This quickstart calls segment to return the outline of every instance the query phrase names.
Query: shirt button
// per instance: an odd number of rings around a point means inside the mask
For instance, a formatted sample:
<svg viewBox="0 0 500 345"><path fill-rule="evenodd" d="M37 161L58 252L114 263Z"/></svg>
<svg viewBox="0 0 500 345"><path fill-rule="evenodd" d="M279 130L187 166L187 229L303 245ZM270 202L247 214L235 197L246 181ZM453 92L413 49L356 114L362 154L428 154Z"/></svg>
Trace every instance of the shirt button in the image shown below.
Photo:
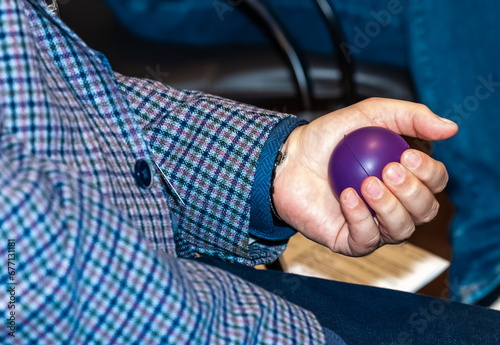
<svg viewBox="0 0 500 345"><path fill-rule="evenodd" d="M146 189L151 187L153 180L152 171L150 167L150 164L144 159L140 159L136 161L134 168L134 178L137 185L141 188L142 188Z"/></svg>

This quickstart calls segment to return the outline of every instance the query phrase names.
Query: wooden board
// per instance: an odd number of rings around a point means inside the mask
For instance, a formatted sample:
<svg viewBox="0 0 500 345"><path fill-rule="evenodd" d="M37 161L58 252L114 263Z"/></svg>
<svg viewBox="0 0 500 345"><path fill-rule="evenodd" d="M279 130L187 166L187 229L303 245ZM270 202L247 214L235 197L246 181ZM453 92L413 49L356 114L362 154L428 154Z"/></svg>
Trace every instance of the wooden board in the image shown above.
<svg viewBox="0 0 500 345"><path fill-rule="evenodd" d="M328 249L309 240L299 233L291 238L287 248L280 259L284 271L292 273L351 283L381 287L411 292L416 292L443 272L449 265L449 261L444 259L410 243L406 243L398 245L387 245L364 257L358 258L347 257L342 255L333 253Z"/></svg>

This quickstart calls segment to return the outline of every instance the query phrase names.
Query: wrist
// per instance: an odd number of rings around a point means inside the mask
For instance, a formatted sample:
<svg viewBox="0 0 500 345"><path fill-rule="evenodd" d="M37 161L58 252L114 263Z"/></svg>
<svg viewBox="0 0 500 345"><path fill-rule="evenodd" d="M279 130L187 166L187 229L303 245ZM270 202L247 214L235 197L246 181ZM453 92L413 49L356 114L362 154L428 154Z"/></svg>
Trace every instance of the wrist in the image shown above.
<svg viewBox="0 0 500 345"><path fill-rule="evenodd" d="M302 120L290 116L282 120L273 128L264 144L255 172L255 178L250 197L250 223L249 232L257 238L266 240L277 241L286 240L296 232L288 224L277 221L277 217L273 217L272 211L270 207L271 201L271 185L274 179L271 177L278 150L285 150L286 146L286 139L296 127L308 123ZM280 169L282 164L288 160L288 157L283 163L276 167L275 173L281 174Z"/></svg>
<svg viewBox="0 0 500 345"><path fill-rule="evenodd" d="M285 141L278 151L274 162L272 171L271 175L270 190L270 206L273 217L277 223L281 223L281 225L287 225L285 221L281 218L278 212L274 203L274 182L276 178L276 174L281 170L280 165L286 160L288 153L287 151L288 147L288 143L286 139Z"/></svg>
<svg viewBox="0 0 500 345"><path fill-rule="evenodd" d="M294 186L289 185L287 176L293 172L293 168L294 162L297 158L298 145L300 133L303 129L304 126L299 126L293 130L283 143L276 157L275 163L272 174L270 195L271 199L271 210L278 220L292 227L294 226L290 221L289 212L287 212L286 201L288 193L286 193L288 188L294 188Z"/></svg>

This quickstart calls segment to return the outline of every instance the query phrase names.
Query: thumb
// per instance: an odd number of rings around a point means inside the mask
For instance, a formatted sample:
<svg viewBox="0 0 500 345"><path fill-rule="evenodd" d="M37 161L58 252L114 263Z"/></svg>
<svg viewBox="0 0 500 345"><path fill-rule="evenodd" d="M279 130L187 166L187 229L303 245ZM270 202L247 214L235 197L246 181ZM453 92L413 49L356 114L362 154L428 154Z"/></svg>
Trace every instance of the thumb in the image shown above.
<svg viewBox="0 0 500 345"><path fill-rule="evenodd" d="M358 103L358 105L365 114L372 118L372 122L378 125L383 126L397 133L404 135L431 141L447 139L455 135L458 131L458 125L447 119L440 117L434 113L426 105L411 102L387 99L372 98Z"/></svg>

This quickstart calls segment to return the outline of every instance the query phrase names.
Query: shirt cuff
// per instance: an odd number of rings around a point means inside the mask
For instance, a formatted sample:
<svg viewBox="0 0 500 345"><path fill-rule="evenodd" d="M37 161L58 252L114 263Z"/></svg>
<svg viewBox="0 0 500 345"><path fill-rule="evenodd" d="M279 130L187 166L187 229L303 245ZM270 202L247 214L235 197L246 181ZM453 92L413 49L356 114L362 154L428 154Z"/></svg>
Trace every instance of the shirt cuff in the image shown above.
<svg viewBox="0 0 500 345"><path fill-rule="evenodd" d="M294 235L296 231L282 222L277 222L271 211L271 201L270 196L271 176L275 160L279 150L286 139L289 135L297 126L307 124L307 121L301 120L295 117L287 117L278 123L272 130L263 148L257 165L254 182L252 189L250 203L251 208L250 213L250 234L255 237L266 240L275 241L283 241Z"/></svg>

